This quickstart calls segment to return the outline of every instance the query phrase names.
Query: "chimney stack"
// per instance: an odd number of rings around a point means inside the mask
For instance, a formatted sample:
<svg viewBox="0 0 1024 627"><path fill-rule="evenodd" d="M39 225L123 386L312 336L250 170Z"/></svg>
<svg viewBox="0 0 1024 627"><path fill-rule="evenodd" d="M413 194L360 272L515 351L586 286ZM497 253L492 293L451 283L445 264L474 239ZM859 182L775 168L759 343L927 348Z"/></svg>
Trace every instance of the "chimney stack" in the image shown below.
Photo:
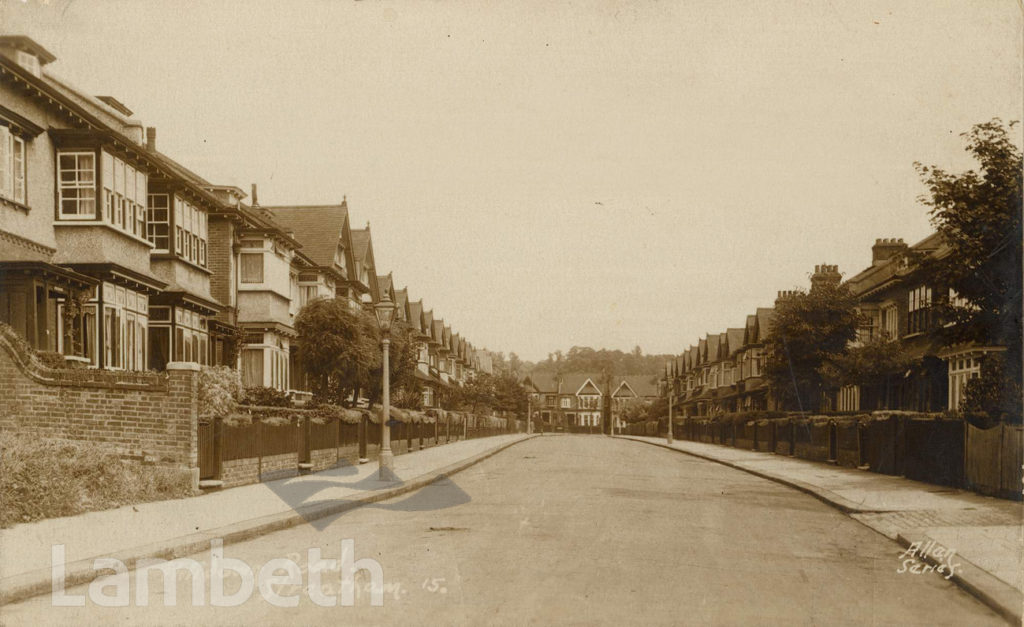
<svg viewBox="0 0 1024 627"><path fill-rule="evenodd" d="M815 265L815 270L811 277L811 289L814 290L817 288L828 285L839 285L842 277L838 270L838 266L826 264Z"/></svg>
<svg viewBox="0 0 1024 627"><path fill-rule="evenodd" d="M257 184L253 183L251 186L251 206L255 207L259 206L258 197L258 191Z"/></svg>
<svg viewBox="0 0 1024 627"><path fill-rule="evenodd" d="M792 298L798 292L795 290L783 290L777 292L777 297L775 301L775 306L778 307L781 302L788 299Z"/></svg>
<svg viewBox="0 0 1024 627"><path fill-rule="evenodd" d="M156 152L156 127L146 127L146 149L152 152Z"/></svg>
<svg viewBox="0 0 1024 627"><path fill-rule="evenodd" d="M872 247L872 265L879 265L889 260L893 257L908 250L908 245L904 243L903 238L879 238Z"/></svg>

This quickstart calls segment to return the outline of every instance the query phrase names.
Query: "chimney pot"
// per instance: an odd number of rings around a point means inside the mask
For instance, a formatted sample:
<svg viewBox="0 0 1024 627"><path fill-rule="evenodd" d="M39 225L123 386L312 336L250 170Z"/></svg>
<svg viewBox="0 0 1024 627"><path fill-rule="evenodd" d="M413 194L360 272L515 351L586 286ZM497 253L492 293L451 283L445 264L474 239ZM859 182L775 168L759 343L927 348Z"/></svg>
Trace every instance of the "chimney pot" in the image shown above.
<svg viewBox="0 0 1024 627"><path fill-rule="evenodd" d="M156 127L146 127L146 146L147 150L154 152L156 151Z"/></svg>

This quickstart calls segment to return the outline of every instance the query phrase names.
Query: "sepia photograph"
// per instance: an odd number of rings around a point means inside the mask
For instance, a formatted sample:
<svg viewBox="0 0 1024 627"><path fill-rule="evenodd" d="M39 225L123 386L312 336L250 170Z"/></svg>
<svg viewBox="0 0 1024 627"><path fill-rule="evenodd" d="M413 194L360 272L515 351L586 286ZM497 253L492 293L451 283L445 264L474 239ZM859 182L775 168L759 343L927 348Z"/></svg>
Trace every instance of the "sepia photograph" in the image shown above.
<svg viewBox="0 0 1024 627"><path fill-rule="evenodd" d="M1024 230L1024 6L1020 0L288 0L0 0L0 625L1024 625Z"/></svg>

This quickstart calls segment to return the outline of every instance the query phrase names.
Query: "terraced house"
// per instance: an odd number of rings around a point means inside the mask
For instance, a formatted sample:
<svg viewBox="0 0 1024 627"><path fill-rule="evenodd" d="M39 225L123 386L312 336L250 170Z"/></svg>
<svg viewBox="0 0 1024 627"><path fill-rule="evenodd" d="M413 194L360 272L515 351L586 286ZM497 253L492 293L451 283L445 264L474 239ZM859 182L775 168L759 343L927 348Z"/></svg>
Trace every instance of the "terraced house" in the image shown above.
<svg viewBox="0 0 1024 627"><path fill-rule="evenodd" d="M948 286L932 285L923 277L920 264L908 260L949 255L949 251L937 232L911 246L896 238L877 239L872 249L871 265L845 282L855 297L862 322L851 348L880 339L896 340L912 366L873 386L850 385L825 393L825 408L841 411L866 411L886 409L926 412L958 409L968 380L981 376L981 360L989 353L1005 351L1005 347L974 344L949 344L940 331L952 323L939 318L936 306L945 302L967 306ZM772 332L773 308L758 308L755 314L747 316L745 327L708 335L682 353L668 376L674 379L680 411L684 416L704 416L724 412L775 409L771 387L763 377L764 341ZM836 265L819 264L811 276L812 287L820 282L840 283L841 276ZM775 306L793 295L793 291L779 291Z"/></svg>
<svg viewBox="0 0 1024 627"><path fill-rule="evenodd" d="M315 300L325 298L347 298L354 282L351 272L355 267L349 222L347 200L335 205L262 207L288 234L301 244L300 254L295 255L289 273L289 314L292 321L302 307ZM308 392L310 387L299 357L299 346L296 337L289 336L286 388L294 392ZM251 345L246 345L246 352L258 350ZM312 263L303 263L307 259Z"/></svg>
<svg viewBox="0 0 1024 627"><path fill-rule="evenodd" d="M116 97L87 95L46 71L56 56L25 36L0 36L0 318L36 348L94 368L134 371L161 370L170 362L222 365L240 369L245 386L263 386L301 394L309 389L299 363L295 318L302 306L318 298L342 298L357 310L374 305L384 293L401 307L398 315L421 333L421 363L416 375L427 382L424 405L435 407L439 386L464 383L477 364L469 344L419 303L410 302L407 289L395 290L390 274L378 274L370 228L351 229L347 199L336 205L260 206L255 184L249 195L233 185L216 185L156 149L156 129L144 127Z"/></svg>
<svg viewBox="0 0 1024 627"><path fill-rule="evenodd" d="M209 292L207 211L218 202L209 192L191 183L174 164L147 145L142 124L131 117L132 112L114 98L87 96L47 73L44 67L56 58L33 40L19 36L0 36L0 171L0 237L4 242L0 258L0 320L9 324L39 350L56 352L98 368L128 370L159 368L170 359L205 363L209 351L206 322L223 308Z"/></svg>
<svg viewBox="0 0 1024 627"><path fill-rule="evenodd" d="M858 334L857 343L864 343L880 337L899 341L902 349L913 363L907 371L890 378L887 383L872 387L848 386L839 391L838 407L842 410L868 410L887 408L921 411L955 410L959 408L967 381L981 375L981 359L988 353L1005 351L1005 347L973 344L946 344L938 330L950 324L937 313L936 306L944 302L954 302L961 306L968 305L948 286L931 284L921 275L920 266L907 260L920 256L939 258L949 255L949 250L937 232L909 247L900 239L878 239L872 247L872 264L849 280L848 284L858 299L860 310L865 322Z"/></svg>

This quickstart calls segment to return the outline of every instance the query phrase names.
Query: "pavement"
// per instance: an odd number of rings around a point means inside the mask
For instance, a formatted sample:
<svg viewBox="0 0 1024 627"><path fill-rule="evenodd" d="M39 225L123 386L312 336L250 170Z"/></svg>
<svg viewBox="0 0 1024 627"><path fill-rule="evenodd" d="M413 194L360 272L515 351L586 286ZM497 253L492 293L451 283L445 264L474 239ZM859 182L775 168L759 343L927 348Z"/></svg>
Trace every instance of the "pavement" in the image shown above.
<svg viewBox="0 0 1024 627"><path fill-rule="evenodd" d="M225 545L306 523L316 527L324 517L407 493L473 465L507 447L537 435L514 434L460 441L397 456L394 460L395 482L378 481L376 463L341 467L293 478L238 487L190 498L131 505L120 508L28 523L0 530L0 606L51 591L52 546L63 545L67 585L86 583L98 576L92 565L95 557L118 558L132 569L136 560L148 558L172 559L208 549L212 538L222 538Z"/></svg>
<svg viewBox="0 0 1024 627"><path fill-rule="evenodd" d="M918 547L914 554L934 566L951 561L955 566L952 580L1012 622L1021 624L1024 611L1024 504L897 477L766 453L676 439L670 446L663 437L619 436L675 450L732 467L794 488L814 496L874 530L897 542L908 550Z"/></svg>

